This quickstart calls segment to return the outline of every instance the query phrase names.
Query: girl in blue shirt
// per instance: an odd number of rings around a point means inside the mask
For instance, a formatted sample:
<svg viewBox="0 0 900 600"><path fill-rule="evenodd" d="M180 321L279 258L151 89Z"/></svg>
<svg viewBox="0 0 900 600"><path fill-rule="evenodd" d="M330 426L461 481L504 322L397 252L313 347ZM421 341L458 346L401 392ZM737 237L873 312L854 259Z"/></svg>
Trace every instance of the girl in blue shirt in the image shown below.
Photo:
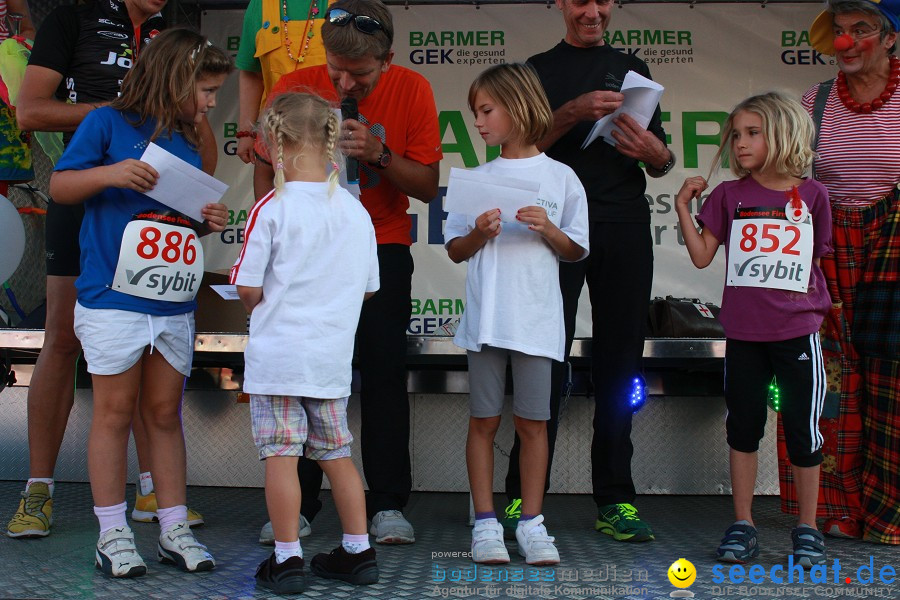
<svg viewBox="0 0 900 600"><path fill-rule="evenodd" d="M94 411L88 446L88 467L100 532L95 556L97 567L110 577L131 577L145 574L146 566L137 551L131 529L126 525L125 481L127 466L127 446L132 417L137 406L144 421L150 445L161 532L158 547L159 559L191 572L214 569L215 561L187 526L185 446L180 416L182 392L192 362L195 298L203 272L202 248L196 238L201 232L224 230L227 208L221 204L207 204L202 210L202 225L144 194L154 189L160 174L140 157L151 142L195 167L200 168L198 125L207 111L215 106L216 93L233 66L230 58L200 34L187 29L171 29L157 36L122 82L121 95L111 105L90 112L76 132L50 179L50 193L61 204L85 203L85 218L80 232L81 274L76 283L75 331L83 347L93 382Z"/></svg>

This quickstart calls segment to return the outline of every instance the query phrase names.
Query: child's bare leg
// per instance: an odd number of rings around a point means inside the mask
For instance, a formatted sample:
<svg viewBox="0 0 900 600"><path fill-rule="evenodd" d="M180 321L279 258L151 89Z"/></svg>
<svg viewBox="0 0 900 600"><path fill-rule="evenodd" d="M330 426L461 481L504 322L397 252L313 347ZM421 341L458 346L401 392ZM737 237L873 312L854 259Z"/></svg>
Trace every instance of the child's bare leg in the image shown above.
<svg viewBox="0 0 900 600"><path fill-rule="evenodd" d="M141 473L152 472L151 459L151 453L148 436L141 416L140 405L138 402L133 416L132 429L132 434L134 438L139 471Z"/></svg>
<svg viewBox="0 0 900 600"><path fill-rule="evenodd" d="M181 418L181 404L185 379L184 375L171 366L159 351L150 352L145 350L141 362L143 367L139 405L150 453L150 462L159 508L167 508L186 504L186 453Z"/></svg>
<svg viewBox="0 0 900 600"><path fill-rule="evenodd" d="M749 453L738 451L732 448L730 452L730 467L733 495L733 501L736 520L744 520L753 525L752 512L752 504L758 468L758 452Z"/></svg>
<svg viewBox="0 0 900 600"><path fill-rule="evenodd" d="M474 506L476 513L494 512L493 497L493 442L500 423L500 415L484 418L470 417L466 449L466 457L469 480Z"/></svg>
<svg viewBox="0 0 900 600"><path fill-rule="evenodd" d="M522 514L535 516L542 513L542 504L544 493L548 455L548 442L546 430L546 421L526 419L518 416L514 416L516 431L521 441L521 448L519 460L520 464L522 500Z"/></svg>
<svg viewBox="0 0 900 600"><path fill-rule="evenodd" d="M330 481L334 500L344 533L352 535L367 535L366 520L366 510L364 490L360 476L355 466L349 457L327 460L320 460L318 463ZM299 504L294 515L299 514Z"/></svg>
<svg viewBox="0 0 900 600"><path fill-rule="evenodd" d="M88 444L88 463L91 487L95 506L106 507L120 504L125 501L125 486L127 463L127 444L141 377L141 365L140 361L125 372L115 375L93 375L93 414Z"/></svg>
<svg viewBox="0 0 900 600"><path fill-rule="evenodd" d="M299 456L271 456L265 459L265 493L268 512L272 523L275 540L281 542L292 542L298 539L299 515L301 496L301 490L296 472Z"/></svg>
<svg viewBox="0 0 900 600"><path fill-rule="evenodd" d="M804 524L816 529L816 517L819 489L820 466L818 465L811 467L799 467L792 464L792 472L797 492L799 514L798 517L798 524Z"/></svg>

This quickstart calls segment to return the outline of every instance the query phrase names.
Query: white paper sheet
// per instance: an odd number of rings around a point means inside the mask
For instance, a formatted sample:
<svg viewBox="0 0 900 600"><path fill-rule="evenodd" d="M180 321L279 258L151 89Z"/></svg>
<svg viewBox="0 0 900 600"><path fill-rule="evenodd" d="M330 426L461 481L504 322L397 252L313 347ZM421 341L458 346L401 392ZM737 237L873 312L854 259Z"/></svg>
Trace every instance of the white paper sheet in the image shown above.
<svg viewBox="0 0 900 600"><path fill-rule="evenodd" d="M536 204L540 187L538 182L509 178L457 168L451 168L444 207L446 211L476 217L491 209L499 208L501 212L501 221L516 222L515 215L520 208Z"/></svg>
<svg viewBox="0 0 900 600"><path fill-rule="evenodd" d="M224 284L211 284L210 287L212 289L223 298L226 300L240 300L236 289L236 285Z"/></svg>
<svg viewBox="0 0 900 600"><path fill-rule="evenodd" d="M615 146L616 142L611 133L620 129L612 123L614 118L623 113L629 115L642 127L646 129L650 122L664 90L663 86L633 71L629 71L624 78L621 92L625 97L623 103L616 111L599 119L594 125L581 147L583 149L593 142L596 138L602 136L607 143Z"/></svg>
<svg viewBox="0 0 900 600"><path fill-rule="evenodd" d="M139 160L150 164L159 174L159 178L154 189L146 193L146 195L200 222L204 221L201 210L206 204L219 202L227 190L228 186L153 143L150 143Z"/></svg>

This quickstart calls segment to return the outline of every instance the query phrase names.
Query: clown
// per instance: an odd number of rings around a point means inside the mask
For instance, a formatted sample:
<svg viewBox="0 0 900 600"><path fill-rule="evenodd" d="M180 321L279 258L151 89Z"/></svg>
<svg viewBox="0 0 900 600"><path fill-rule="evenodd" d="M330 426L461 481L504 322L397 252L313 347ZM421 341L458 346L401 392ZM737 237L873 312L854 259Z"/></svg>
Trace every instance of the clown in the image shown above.
<svg viewBox="0 0 900 600"><path fill-rule="evenodd" d="M822 470L818 514L825 519L826 534L888 544L900 544L900 440L895 425L900 419L900 283L900 204L897 187L900 176L900 145L896 134L900 125L900 61L894 54L900 23L900 0L831 0L810 28L810 43L817 51L834 56L840 72L835 79L812 87L802 98L818 129L814 176L827 187L832 205L834 254L821 261L834 307L821 332L829 386L820 427L825 439L825 464L833 466ZM795 513L797 504L788 468L781 468L783 510ZM786 467L783 438L779 435L779 458Z"/></svg>

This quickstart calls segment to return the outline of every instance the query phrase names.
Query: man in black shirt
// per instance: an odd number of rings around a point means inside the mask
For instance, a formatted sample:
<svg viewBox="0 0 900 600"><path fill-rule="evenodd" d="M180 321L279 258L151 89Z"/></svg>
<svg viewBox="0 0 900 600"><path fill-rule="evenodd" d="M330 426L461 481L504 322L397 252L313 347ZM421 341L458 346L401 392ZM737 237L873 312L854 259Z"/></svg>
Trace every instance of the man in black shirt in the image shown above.
<svg viewBox="0 0 900 600"><path fill-rule="evenodd" d="M123 78L144 47L166 25L160 13L167 0L102 0L84 5L59 7L47 16L37 34L19 94L17 120L22 131L62 131L66 143L88 112L116 98ZM81 348L74 332L75 282L80 272L79 232L84 212L83 205L62 206L51 201L46 218L47 298L44 343L35 367L28 393L29 479L18 510L8 524L7 535L11 537L42 537L49 534L52 517L53 474L74 398L76 362ZM156 501L150 476L148 441L140 417L136 411L133 426L142 477L132 519L144 521L156 518ZM214 137L208 123L201 125L203 169L211 174L215 169L217 153ZM188 522L193 526L204 523L201 515L189 509Z"/></svg>
<svg viewBox="0 0 900 600"><path fill-rule="evenodd" d="M527 59L536 68L554 112L554 125L550 134L538 145L547 155L572 167L587 190L590 221L590 256L582 262L560 264L560 283L563 295L568 354L574 333L577 302L586 279L589 288L593 321L591 361L595 402L594 433L591 451L593 496L599 510L595 528L621 541L645 541L654 539L651 528L639 518L634 507L635 490L631 474L632 444L630 440L632 411L630 398L639 376L652 278L653 261L649 206L644 197L646 181L640 162L646 166L647 174L656 178L666 174L674 164L674 155L667 149L658 106L646 131L627 115L616 118L615 147L598 138L582 151L581 147L596 120L616 110L625 99L619 90L629 69L649 78L649 70L642 60L610 48L603 39L614 4L613 0L555 0L567 26L565 39L548 51ZM555 363L548 430L549 444L548 481L555 442L560 395L565 371L564 363ZM518 467L519 440L515 440L505 487L511 501L507 516L516 512L516 499L521 497Z"/></svg>

